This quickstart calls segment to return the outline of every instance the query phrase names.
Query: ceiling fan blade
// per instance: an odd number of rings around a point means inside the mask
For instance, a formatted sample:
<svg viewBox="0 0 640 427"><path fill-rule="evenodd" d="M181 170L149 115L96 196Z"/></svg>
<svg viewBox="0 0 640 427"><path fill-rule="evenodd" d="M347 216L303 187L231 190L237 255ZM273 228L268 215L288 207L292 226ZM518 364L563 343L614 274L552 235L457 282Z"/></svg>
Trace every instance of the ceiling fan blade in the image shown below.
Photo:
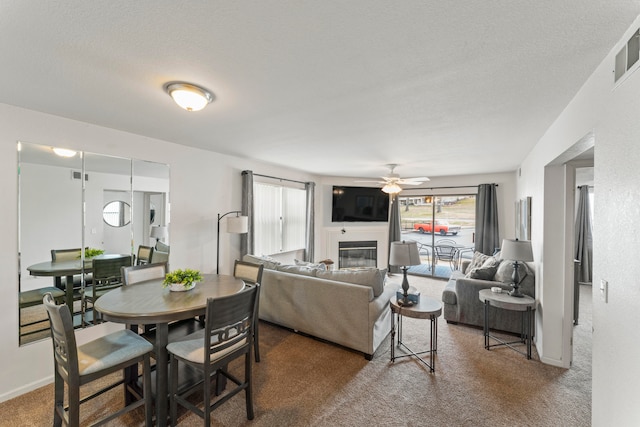
<svg viewBox="0 0 640 427"><path fill-rule="evenodd" d="M403 178L403 180L408 181L429 181L431 180L427 177L409 177L407 178Z"/></svg>
<svg viewBox="0 0 640 427"><path fill-rule="evenodd" d="M355 183L370 183L383 184L387 183L385 181L381 181L367 180L356 180Z"/></svg>

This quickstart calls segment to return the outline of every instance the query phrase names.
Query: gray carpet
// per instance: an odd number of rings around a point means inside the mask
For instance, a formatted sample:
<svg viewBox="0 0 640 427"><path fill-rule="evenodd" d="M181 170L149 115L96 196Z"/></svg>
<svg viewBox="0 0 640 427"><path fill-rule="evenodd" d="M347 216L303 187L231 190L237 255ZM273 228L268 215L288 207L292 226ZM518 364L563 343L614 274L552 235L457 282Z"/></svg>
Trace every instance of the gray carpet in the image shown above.
<svg viewBox="0 0 640 427"><path fill-rule="evenodd" d="M389 337L368 363L361 354L261 322L261 362L254 365L255 409L256 419L247 422L243 395L238 395L214 412L212 425L219 426L425 426L588 426L591 422L591 296L589 287L583 289L581 297L581 321L574 331L575 351L574 366L568 370L540 364L535 348L533 361L507 348L484 350L482 330L458 325L449 325L440 317L436 371L433 375L421 364L410 358L390 363ZM4 425L42 426L51 424L53 386L46 386L0 405ZM427 347L428 321L405 318L403 340L417 347ZM108 393L97 402L83 405L83 419L87 421L94 418L96 414L121 404L122 392L118 389ZM419 277L409 277L410 283L422 293L439 299L445 282ZM118 426L142 426L141 413L134 413L111 424ZM179 420L181 426L202 425L202 420L192 414L182 413ZM240 374L239 365L233 365L233 370Z"/></svg>

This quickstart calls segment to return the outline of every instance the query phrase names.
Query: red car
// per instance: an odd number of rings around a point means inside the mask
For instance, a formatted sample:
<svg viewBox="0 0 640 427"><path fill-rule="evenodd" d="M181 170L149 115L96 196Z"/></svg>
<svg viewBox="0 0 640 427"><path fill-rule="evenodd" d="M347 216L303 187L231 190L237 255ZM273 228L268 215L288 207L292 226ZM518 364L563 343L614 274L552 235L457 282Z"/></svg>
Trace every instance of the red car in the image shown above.
<svg viewBox="0 0 640 427"><path fill-rule="evenodd" d="M453 235L457 235L461 228L460 226L453 226L449 224L447 220L435 220L435 232L444 235L450 234ZM429 222L418 223L414 224L414 229L422 233L433 233L432 222L428 221Z"/></svg>

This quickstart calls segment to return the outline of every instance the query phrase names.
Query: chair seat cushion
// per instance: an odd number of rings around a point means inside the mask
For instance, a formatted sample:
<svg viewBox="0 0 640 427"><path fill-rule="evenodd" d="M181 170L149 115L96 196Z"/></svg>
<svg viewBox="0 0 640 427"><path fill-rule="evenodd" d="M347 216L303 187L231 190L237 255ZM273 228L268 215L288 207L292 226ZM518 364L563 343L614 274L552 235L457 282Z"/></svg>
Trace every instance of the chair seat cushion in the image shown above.
<svg viewBox="0 0 640 427"><path fill-rule="evenodd" d="M179 341L171 343L167 345L167 351L182 359L195 363L204 364L205 360L204 335L205 330L201 330L190 335ZM211 361L212 363L220 359L247 344L247 340L243 339L237 343L212 355ZM212 344L214 344L213 337L212 338Z"/></svg>
<svg viewBox="0 0 640 427"><path fill-rule="evenodd" d="M82 345L77 348L80 376L87 375L100 371L108 369L127 361L143 355L152 351L154 346L143 338L131 331L126 329L115 332Z"/></svg>

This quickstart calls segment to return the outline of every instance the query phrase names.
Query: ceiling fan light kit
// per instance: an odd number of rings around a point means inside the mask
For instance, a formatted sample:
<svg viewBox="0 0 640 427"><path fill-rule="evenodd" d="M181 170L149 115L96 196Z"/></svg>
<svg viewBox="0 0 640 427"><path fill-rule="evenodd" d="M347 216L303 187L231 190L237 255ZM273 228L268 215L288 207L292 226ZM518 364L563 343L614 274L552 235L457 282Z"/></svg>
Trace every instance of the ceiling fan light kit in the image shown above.
<svg viewBox="0 0 640 427"><path fill-rule="evenodd" d="M391 170L387 176L382 177L383 181L356 181L359 182L374 182L380 184L384 184L382 191L388 194L394 195L400 193L403 189L400 185L420 185L425 181L429 181L429 178L425 177L401 178L399 174L394 173L394 169L399 165L396 164L388 164L387 167Z"/></svg>

